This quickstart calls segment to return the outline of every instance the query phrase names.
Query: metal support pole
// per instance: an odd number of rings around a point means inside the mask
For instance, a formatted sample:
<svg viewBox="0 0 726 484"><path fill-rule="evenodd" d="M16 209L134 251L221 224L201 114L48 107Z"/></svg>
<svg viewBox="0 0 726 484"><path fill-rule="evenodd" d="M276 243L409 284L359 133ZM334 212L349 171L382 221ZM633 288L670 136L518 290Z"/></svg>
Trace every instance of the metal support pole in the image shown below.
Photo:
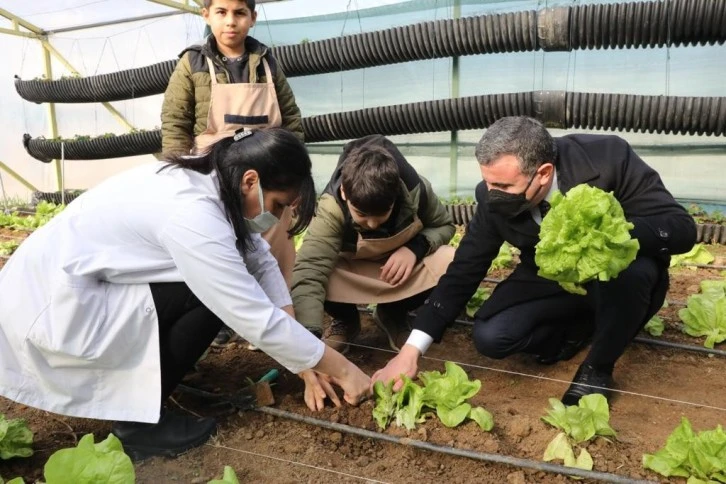
<svg viewBox="0 0 726 484"><path fill-rule="evenodd" d="M50 45L45 41L41 41L41 44L43 52L43 58L45 77L50 82L53 78L51 60L51 50L46 46ZM55 106L55 103L47 103L47 114L48 112L50 138L53 139L58 138L57 122ZM52 160L55 168L56 184L59 188L63 180L61 180L61 168L58 160Z"/></svg>
<svg viewBox="0 0 726 484"><path fill-rule="evenodd" d="M32 191L38 191L38 189L32 184L12 169L7 165L0 160L0 169L5 171L11 176L27 188Z"/></svg>
<svg viewBox="0 0 726 484"><path fill-rule="evenodd" d="M453 130L450 134L450 159L449 192L451 197L456 196L458 188L458 130ZM460 96L460 69L458 56L452 56L452 87L451 98L457 98ZM460 0L454 0L454 7L453 18L457 19L461 17L461 4Z"/></svg>
<svg viewBox="0 0 726 484"><path fill-rule="evenodd" d="M71 74L82 77L80 73L46 40L48 39L43 39L41 42L45 50L51 54L62 64L69 70ZM102 104L122 126L129 130L133 130L134 126L126 120L120 112L108 102L102 102Z"/></svg>

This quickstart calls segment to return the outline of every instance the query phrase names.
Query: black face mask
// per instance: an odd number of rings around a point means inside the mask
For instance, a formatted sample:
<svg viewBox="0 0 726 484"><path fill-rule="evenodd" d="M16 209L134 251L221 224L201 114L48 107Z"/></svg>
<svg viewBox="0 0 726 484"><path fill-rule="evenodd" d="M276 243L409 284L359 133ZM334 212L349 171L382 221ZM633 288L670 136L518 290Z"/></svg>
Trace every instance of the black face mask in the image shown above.
<svg viewBox="0 0 726 484"><path fill-rule="evenodd" d="M532 182L537 172L535 172L530 179L524 190L520 193L515 194L496 189L490 189L488 193L488 206L490 212L496 213L508 218L513 218L530 208L532 204L531 200L527 199L526 193Z"/></svg>

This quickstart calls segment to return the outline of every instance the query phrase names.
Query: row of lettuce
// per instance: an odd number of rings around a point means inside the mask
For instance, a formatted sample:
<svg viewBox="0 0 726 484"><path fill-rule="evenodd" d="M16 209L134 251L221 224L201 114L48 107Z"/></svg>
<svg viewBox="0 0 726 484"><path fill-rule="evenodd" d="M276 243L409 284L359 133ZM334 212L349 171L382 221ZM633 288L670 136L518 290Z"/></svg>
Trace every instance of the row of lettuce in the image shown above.
<svg viewBox="0 0 726 484"><path fill-rule="evenodd" d="M423 371L418 374L418 383L405 377L403 386L398 392L393 392L393 383L386 385L379 382L375 386L376 405L373 410L373 417L382 431L392 424L411 431L430 418L438 418L446 427L455 427L471 419L485 432L494 429L494 416L484 408L472 405L470 401L481 390L481 380L470 380L464 369L452 362L445 362L445 373L437 371ZM642 466L667 477L682 477L688 479L688 484L711 484L726 483L726 434L720 424L713 430L694 431L688 419L682 416L680 425L671 433L663 447L653 454L643 454ZM543 452L543 461L559 461L567 467L592 470L595 462L586 447L596 439L617 440L617 434L610 424L610 414L607 399L598 393L581 397L578 405L567 406L552 397L549 401L550 406L541 420L559 431ZM121 442L113 435L98 443L94 443L94 435L88 434L80 439L77 446L56 451L44 465L44 479L47 484L129 484L135 482L135 471L132 461L124 452ZM0 460L32 456L33 434L23 419L8 420L0 413ZM222 478L211 480L208 484L234 484L239 482L234 470L226 465ZM24 484L23 478L14 478L6 484Z"/></svg>

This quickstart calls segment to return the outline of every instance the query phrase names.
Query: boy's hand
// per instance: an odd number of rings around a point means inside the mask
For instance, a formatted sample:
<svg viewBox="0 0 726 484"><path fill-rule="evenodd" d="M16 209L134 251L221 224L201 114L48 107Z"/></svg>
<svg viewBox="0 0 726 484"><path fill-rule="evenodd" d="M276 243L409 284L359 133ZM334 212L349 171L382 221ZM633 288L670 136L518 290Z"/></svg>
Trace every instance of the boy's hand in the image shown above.
<svg viewBox="0 0 726 484"><path fill-rule="evenodd" d="M412 272L416 262L416 256L409 248L402 246L390 255L387 261L381 269L381 274L380 279L394 286L403 283L408 279Z"/></svg>

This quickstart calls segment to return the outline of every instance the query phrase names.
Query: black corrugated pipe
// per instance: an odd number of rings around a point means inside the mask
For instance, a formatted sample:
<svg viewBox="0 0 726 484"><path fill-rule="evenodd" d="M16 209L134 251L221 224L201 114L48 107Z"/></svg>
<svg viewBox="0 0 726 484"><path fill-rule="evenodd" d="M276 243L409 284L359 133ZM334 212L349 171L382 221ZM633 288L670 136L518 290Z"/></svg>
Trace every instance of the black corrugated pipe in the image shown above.
<svg viewBox="0 0 726 484"><path fill-rule="evenodd" d="M94 138L89 140L77 141L69 141L47 140L43 138L32 138L28 133L23 136L23 144L29 154L42 162L47 162L61 158L61 145L65 143L64 154L66 160L88 160L105 159L150 154L160 151L161 145L161 130L126 134L115 136Z"/></svg>
<svg viewBox="0 0 726 484"><path fill-rule="evenodd" d="M310 75L418 60L489 53L533 51L565 51L576 49L670 46L711 44L726 42L726 0L662 0L655 1L561 7L433 21L377 31L273 48L272 52L288 77ZM82 103L131 99L163 92L177 60L172 60L141 68L84 78L74 78L51 81L16 79L15 88L23 99L34 102Z"/></svg>
<svg viewBox="0 0 726 484"><path fill-rule="evenodd" d="M589 128L664 133L726 135L726 97L681 97L583 93L571 93L563 91L537 91L516 93L484 95L379 107L307 117L302 122L307 143L351 139L373 134L391 135L484 128L503 116L525 115L537 118L550 128ZM161 130L66 143L65 159L102 159L154 153L161 150ZM23 141L28 154L41 161L47 162L61 157L61 141L34 139L26 134Z"/></svg>

